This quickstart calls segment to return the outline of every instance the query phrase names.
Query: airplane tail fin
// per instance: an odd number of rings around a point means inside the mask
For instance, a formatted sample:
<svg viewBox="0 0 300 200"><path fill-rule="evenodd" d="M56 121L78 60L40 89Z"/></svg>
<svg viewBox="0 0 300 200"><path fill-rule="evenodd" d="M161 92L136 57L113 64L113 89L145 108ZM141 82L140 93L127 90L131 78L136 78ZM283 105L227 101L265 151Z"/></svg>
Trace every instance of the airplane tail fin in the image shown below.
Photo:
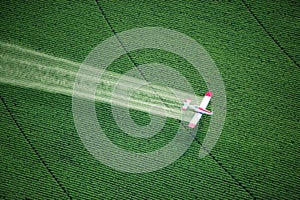
<svg viewBox="0 0 300 200"><path fill-rule="evenodd" d="M183 103L184 104L182 108L182 110L186 110L188 107L191 101L191 98L187 98L189 99L185 99Z"/></svg>

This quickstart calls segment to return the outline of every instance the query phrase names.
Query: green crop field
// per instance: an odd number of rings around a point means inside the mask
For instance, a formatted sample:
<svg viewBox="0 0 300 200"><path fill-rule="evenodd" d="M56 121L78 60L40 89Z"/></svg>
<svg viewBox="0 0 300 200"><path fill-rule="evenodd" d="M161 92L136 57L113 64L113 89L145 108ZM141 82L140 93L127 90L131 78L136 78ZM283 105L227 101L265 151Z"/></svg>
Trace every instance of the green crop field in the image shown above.
<svg viewBox="0 0 300 200"><path fill-rule="evenodd" d="M300 20L300 1L256 1L252 0L232 1L185 1L181 0L127 1L10 1L2 0L0 4L1 35L0 40L0 145L1 162L0 167L0 199L277 199L300 199ZM162 85L154 84L139 88L130 99L131 106L124 104L125 92L112 96L114 85L122 76L127 78L122 86L131 88L144 78L138 66L154 63L162 64L175 70L189 82L199 101L211 86L185 58L162 49L146 48L128 52L119 34L132 28L161 27L187 35L201 45L208 53L220 72L226 91L226 116L221 134L211 152L204 146L212 117L204 116L195 130L182 138L193 141L187 150L173 162L157 170L141 173L133 173L115 169L97 159L87 147L74 122L78 116L74 115L73 88L79 68L93 49L108 38L114 37L125 53L108 66L94 96L82 94L83 102L90 102L95 98L94 106L97 119L103 132L114 145L135 155L148 154L166 146L172 141L180 127L186 127L192 115L181 118L181 101ZM115 118L111 101L114 97L117 108L122 111L127 106L133 123L141 127L149 127L143 134L149 134L157 126L161 126L157 133L146 138L129 136ZM96 80L97 69L92 67L86 80ZM208 109L215 110L218 106L213 97ZM136 71L137 77L125 76L129 70ZM185 96L190 94L186 91L181 91L180 87L172 88ZM203 158L198 157L201 148L208 154ZM150 121L155 118L159 122L153 127ZM125 158L118 161L120 165L128 162ZM161 73L159 79L163 80L167 73ZM175 147L170 155L178 155ZM155 104L160 110L152 109ZM168 110L165 114L160 108ZM164 162L158 159L152 162ZM86 130L93 129L87 125ZM117 159L112 155L111 160Z"/></svg>

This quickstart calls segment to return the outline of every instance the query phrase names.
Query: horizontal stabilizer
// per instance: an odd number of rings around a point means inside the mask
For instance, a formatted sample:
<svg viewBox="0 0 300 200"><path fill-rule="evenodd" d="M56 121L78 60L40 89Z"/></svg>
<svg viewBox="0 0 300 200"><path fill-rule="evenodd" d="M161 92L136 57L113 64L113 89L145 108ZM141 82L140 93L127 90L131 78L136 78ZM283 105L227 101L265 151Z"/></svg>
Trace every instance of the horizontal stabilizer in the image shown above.
<svg viewBox="0 0 300 200"><path fill-rule="evenodd" d="M184 100L183 104L184 104L182 108L182 110L186 110L188 107L191 101L191 98L187 98L189 99Z"/></svg>

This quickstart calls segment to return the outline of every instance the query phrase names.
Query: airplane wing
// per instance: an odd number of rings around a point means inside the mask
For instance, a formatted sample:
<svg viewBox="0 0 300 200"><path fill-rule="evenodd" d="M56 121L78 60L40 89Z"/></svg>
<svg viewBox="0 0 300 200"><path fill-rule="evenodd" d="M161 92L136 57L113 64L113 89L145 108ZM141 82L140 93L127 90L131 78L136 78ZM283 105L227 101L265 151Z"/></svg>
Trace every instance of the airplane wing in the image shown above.
<svg viewBox="0 0 300 200"><path fill-rule="evenodd" d="M199 107L205 110L207 106L208 105L212 95L212 92L207 92L204 97ZM194 117L193 117L188 126L191 128L194 128L197 124L201 118L202 116L202 114L200 113L195 113Z"/></svg>
<svg viewBox="0 0 300 200"><path fill-rule="evenodd" d="M207 109L206 108L208 105L210 101L212 94L212 92L207 92L204 97L199 107L203 109Z"/></svg>
<svg viewBox="0 0 300 200"><path fill-rule="evenodd" d="M195 113L195 114L189 124L188 127L193 128L196 126L200 119L201 119L202 115L201 113Z"/></svg>

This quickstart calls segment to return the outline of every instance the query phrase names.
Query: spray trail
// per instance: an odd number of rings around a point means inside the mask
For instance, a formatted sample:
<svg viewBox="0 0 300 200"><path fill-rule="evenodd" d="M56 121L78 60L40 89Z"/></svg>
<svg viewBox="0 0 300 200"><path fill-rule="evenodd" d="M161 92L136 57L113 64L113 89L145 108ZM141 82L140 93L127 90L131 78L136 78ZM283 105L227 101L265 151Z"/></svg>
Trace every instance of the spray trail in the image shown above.
<svg viewBox="0 0 300 200"><path fill-rule="evenodd" d="M1 49L0 82L2 83L39 90L52 93L58 93L70 96L73 94L73 88L77 74L81 64L76 62L27 49L16 45L0 42ZM146 86L139 88L131 98L129 103L125 101L126 95L121 92L116 95L118 99L114 99L114 103L120 106L147 112L158 115L162 115L173 118L189 121L194 113L187 112L183 116L181 112L182 99L178 99L170 91L176 91L187 97L194 97L194 94L188 94L183 91L179 91L173 88L168 88L158 85ZM89 72L83 75L86 80L95 80L99 79L99 84L94 96L86 93L90 90L87 83L80 93L80 97L91 100L96 99L94 100L104 102L111 104L112 93L114 92L114 88L120 78L127 81L121 86L125 88L134 88L135 84L144 81L140 79L132 77L122 77L122 74L106 71L101 78L93 76L98 69L89 65ZM200 102L202 97L195 97L194 102ZM165 100L163 105L157 95ZM162 108L160 109L151 109L151 107ZM152 91L155 87L155 93Z"/></svg>

